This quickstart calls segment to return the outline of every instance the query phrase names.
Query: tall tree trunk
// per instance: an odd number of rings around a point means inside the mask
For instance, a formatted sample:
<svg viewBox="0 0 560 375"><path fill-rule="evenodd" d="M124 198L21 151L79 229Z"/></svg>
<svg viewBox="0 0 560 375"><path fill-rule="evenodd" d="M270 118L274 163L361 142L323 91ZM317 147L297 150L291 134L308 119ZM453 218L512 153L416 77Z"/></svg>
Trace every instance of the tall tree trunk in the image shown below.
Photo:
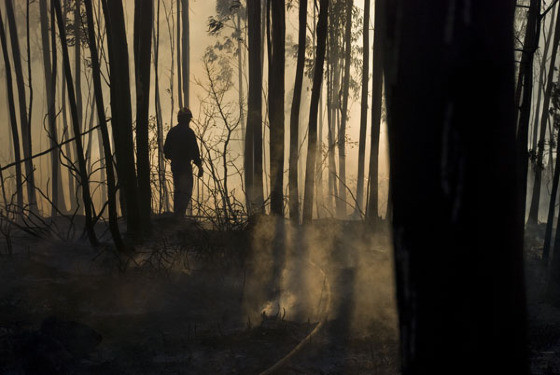
<svg viewBox="0 0 560 375"><path fill-rule="evenodd" d="M443 0L435 2L397 0L387 2L387 45L385 69L393 203L393 225L403 374L447 374L452 367L455 374L492 373L527 374L525 298L523 268L523 217L518 207L519 197L517 154L514 121L513 2L482 1L461 3L460 7ZM486 135L480 138L480 129L484 129Z"/></svg>
<svg viewBox="0 0 560 375"><path fill-rule="evenodd" d="M369 74L369 34L370 12L370 0L365 0L364 5L363 36L363 50L362 73L361 101L360 112L360 129L359 134L358 157L357 188L356 198L357 202L357 213L363 212L364 190L365 160L366 143L368 108L368 96Z"/></svg>
<svg viewBox="0 0 560 375"><path fill-rule="evenodd" d="M527 169L529 160L528 147L528 137L530 117L532 107L533 79L533 58L539 43L540 25L540 0L531 0L528 14L528 18L522 56L519 71L520 71L518 80L523 80L521 103L517 117L517 135L519 152L519 156L521 163L519 182L521 190L519 206L521 210L525 213L526 197ZM535 220L535 225L538 220L538 204ZM540 191L540 183L534 186ZM546 123L543 129L546 129Z"/></svg>
<svg viewBox="0 0 560 375"><path fill-rule="evenodd" d="M383 84L384 61L383 40L383 31L385 28L383 15L385 12L386 0L376 0L375 5L375 24L373 54L372 97L372 105L371 114L372 118L370 152L368 195L366 214L366 218L370 224L375 225L379 218L378 208L379 182L378 172L379 156L380 127L381 123Z"/></svg>
<svg viewBox="0 0 560 375"><path fill-rule="evenodd" d="M110 141L105 113L99 61L97 47L95 37L93 13L91 0L84 0L87 19L87 27L92 68L92 74L97 112L102 139L100 141L103 146L103 155L105 162L105 166L107 177L108 203L109 219L109 228L114 242L117 249L123 251L125 247L123 243L118 225L116 194L116 185L113 166L113 161Z"/></svg>
<svg viewBox="0 0 560 375"><path fill-rule="evenodd" d="M317 149L317 121L323 76L324 62L325 58L328 20L328 12L329 0L320 0L320 8L317 25L317 37L316 56L313 74L313 79L312 94L310 106L308 142L308 151L306 163L305 185L303 209L303 219L304 223L310 223L313 217L314 189Z"/></svg>
<svg viewBox="0 0 560 375"><path fill-rule="evenodd" d="M82 77L81 66L82 61L81 54L81 0L75 0L74 13L74 23L73 28L75 45L74 43L74 80L78 123L81 129L83 129L83 106L81 82L81 75ZM81 199L81 194L78 194L78 203L80 206L80 212L83 212L85 204ZM77 186L78 192L80 192L81 186ZM73 152L78 153L77 148ZM87 106L87 99L86 101L86 108Z"/></svg>
<svg viewBox="0 0 560 375"><path fill-rule="evenodd" d="M528 220L528 225L536 225L538 221L542 176L542 172L544 168L543 161L547 125L550 114L549 109L553 87L553 83L555 72L555 67L556 57L560 41L560 7L557 16L552 51L545 92L540 123L540 133L535 170L535 176ZM528 158L522 158L524 165ZM521 150L523 140L520 140L520 148ZM527 140L525 136L525 153ZM525 176L528 173L524 170Z"/></svg>
<svg viewBox="0 0 560 375"><path fill-rule="evenodd" d="M135 0L134 23L134 51L135 67L136 89L136 140L137 160L138 190L140 217L141 226L143 231L148 230L150 226L151 200L150 164L149 151L149 109L150 75L151 42L153 23L153 0Z"/></svg>
<svg viewBox="0 0 560 375"><path fill-rule="evenodd" d="M23 153L25 160L25 176L29 209L33 212L38 212L35 188L33 160L31 158L32 154L31 127L28 116L27 100L24 80L21 62L21 55L15 16L13 6L13 0L5 0L6 13L11 41L12 53L16 78L16 82L18 91L18 100L20 116L20 122L22 135Z"/></svg>
<svg viewBox="0 0 560 375"><path fill-rule="evenodd" d="M349 91L352 43L351 38L353 0L346 0L346 4L345 41L345 48L344 71L342 86L342 99L341 122L338 138L339 162L339 200L340 204L337 207L337 217L346 218L347 212L346 189L346 129L348 114Z"/></svg>
<svg viewBox="0 0 560 375"><path fill-rule="evenodd" d="M290 123L290 144L289 167L289 191L290 217L295 223L299 223L299 196L298 177L299 125L299 119L305 59L307 22L307 0L299 0L299 7L298 42L298 51L294 89L291 112Z"/></svg>
<svg viewBox="0 0 560 375"><path fill-rule="evenodd" d="M269 61L269 94L268 92L269 106L270 138L270 175L271 197L271 213L283 217L283 179L284 157L284 130L285 124L284 105L285 83L285 0L276 0L270 3L271 13L271 43L269 47L271 59Z"/></svg>
<svg viewBox="0 0 560 375"><path fill-rule="evenodd" d="M263 192L262 161L262 59L261 22L261 0L247 0L248 30L248 47L249 71L248 104L247 121L244 152L245 186L247 198L247 209L249 214L256 212L262 212L264 203Z"/></svg>
<svg viewBox="0 0 560 375"><path fill-rule="evenodd" d="M58 24L59 33L63 55L63 66L66 79L69 100L72 118L72 122L77 152L78 165L78 169L82 194L82 199L84 203L86 230L90 243L94 246L98 246L98 241L95 233L92 215L92 205L88 176L86 168L86 164L82 142L81 131L78 120L78 115L76 99L75 97L69 57L65 27L62 16L62 12L60 4L60 0L53 0Z"/></svg>
<svg viewBox="0 0 560 375"><path fill-rule="evenodd" d="M154 100L156 116L157 142L158 169L159 205L160 214L162 210L166 211L170 210L167 204L168 200L168 194L165 173L165 161L163 151L163 144L164 140L163 129L163 124L161 102L159 88L159 50L160 28L160 8L161 0L158 0L155 21L156 19L155 27L153 31L154 71L155 90L154 91L155 96Z"/></svg>
<svg viewBox="0 0 560 375"><path fill-rule="evenodd" d="M17 123L16 112L14 98L13 85L11 67L7 46L7 43L5 31L2 14L0 9L0 38L2 46L6 76L6 82L8 98L8 102L11 130L14 154L16 175L15 176L16 180L17 210L19 213L23 207L23 197L22 178L19 133Z"/></svg>
<svg viewBox="0 0 560 375"><path fill-rule="evenodd" d="M183 108L183 100L182 77L182 65L181 52L182 48L181 39L181 4L183 0L176 0L176 45L177 60L178 88L178 99L179 109Z"/></svg>
<svg viewBox="0 0 560 375"><path fill-rule="evenodd" d="M182 87L184 95L184 103L187 108L190 104L190 96L189 92L190 88L190 31L189 8L189 0L181 0L182 4L182 67L183 71L182 73L183 83Z"/></svg>
<svg viewBox="0 0 560 375"><path fill-rule="evenodd" d="M121 0L102 0L107 30L108 49L110 70L110 86L112 121L112 129L114 141L118 181L121 191L121 198L124 202L128 233L133 237L138 235L140 226L139 218L138 193L136 174L134 160L134 152L132 130L132 122L131 99L129 75L129 60L125 26L123 9Z"/></svg>

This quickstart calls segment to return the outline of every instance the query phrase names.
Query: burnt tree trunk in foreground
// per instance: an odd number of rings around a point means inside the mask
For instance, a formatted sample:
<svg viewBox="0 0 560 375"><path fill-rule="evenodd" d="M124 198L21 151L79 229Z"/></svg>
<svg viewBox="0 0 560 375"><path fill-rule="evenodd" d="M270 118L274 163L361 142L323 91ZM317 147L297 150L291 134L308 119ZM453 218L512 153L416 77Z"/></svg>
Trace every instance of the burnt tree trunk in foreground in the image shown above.
<svg viewBox="0 0 560 375"><path fill-rule="evenodd" d="M400 322L402 374L527 374L525 303L522 256L523 232L523 215L518 204L517 155L514 116L513 2L484 1L455 3L439 0L434 2L397 0L388 3L385 76L386 80L393 203L393 217L398 305ZM480 129L485 129L485 137L480 137Z"/></svg>

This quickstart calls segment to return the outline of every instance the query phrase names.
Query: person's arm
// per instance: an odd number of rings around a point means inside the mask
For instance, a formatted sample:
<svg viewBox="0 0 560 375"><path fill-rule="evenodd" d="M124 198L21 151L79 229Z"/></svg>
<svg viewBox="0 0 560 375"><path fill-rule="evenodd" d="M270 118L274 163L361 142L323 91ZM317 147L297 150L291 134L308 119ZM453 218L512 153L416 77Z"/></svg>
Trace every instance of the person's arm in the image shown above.
<svg viewBox="0 0 560 375"><path fill-rule="evenodd" d="M200 156L200 153L197 140L193 130L192 135L192 141L191 139L192 144L193 156L193 160L194 164L198 167L198 177L202 177L203 174L202 163Z"/></svg>

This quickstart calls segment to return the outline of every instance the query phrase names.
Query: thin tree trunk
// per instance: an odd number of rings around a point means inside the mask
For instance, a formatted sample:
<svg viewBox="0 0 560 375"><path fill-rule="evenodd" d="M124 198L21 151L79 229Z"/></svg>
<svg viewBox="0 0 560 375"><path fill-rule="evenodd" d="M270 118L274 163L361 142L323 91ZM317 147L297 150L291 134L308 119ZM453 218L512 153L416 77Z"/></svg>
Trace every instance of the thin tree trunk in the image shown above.
<svg viewBox="0 0 560 375"><path fill-rule="evenodd" d="M150 164L149 151L149 106L151 41L153 25L153 0L136 0L135 4L134 21L134 51L135 67L136 89L136 143L139 205L141 226L143 231L150 230L151 198Z"/></svg>
<svg viewBox="0 0 560 375"><path fill-rule="evenodd" d="M555 67L556 57L560 41L560 7L557 15L552 52L551 55L550 67L548 74L540 123L540 135L537 154L537 158L535 168L535 177L533 186L533 190L528 219L528 225L537 225L539 212L542 176L542 172L544 168L543 162L544 150L544 145L546 137L546 129L550 114L549 109L555 72ZM522 157L521 161L525 164L527 159ZM525 144L528 142L525 137ZM520 148L522 147L520 139Z"/></svg>
<svg viewBox="0 0 560 375"><path fill-rule="evenodd" d="M352 20L353 0L346 0L345 43L344 73L342 85L342 93L343 97L340 128L338 136L339 160L339 198L340 204L338 207L337 217L345 218L347 214L346 187L346 128L348 116L349 87L352 44L351 37Z"/></svg>
<svg viewBox="0 0 560 375"><path fill-rule="evenodd" d="M77 152L78 165L83 203L84 201L85 221L86 231L91 244L96 247L98 243L94 228L94 223L92 217L92 204L88 178L81 135L81 130L79 126L77 106L75 97L70 65L69 55L66 40L66 32L59 0L53 0L58 23L59 33L63 55L63 65L65 74L72 118L72 122Z"/></svg>
<svg viewBox="0 0 560 375"><path fill-rule="evenodd" d="M138 199L138 192L134 158L134 153L132 129L131 97L129 75L129 60L125 26L123 9L121 0L102 0L106 23L108 44L110 71L110 84L112 123L112 129L114 141L118 181L121 191L121 199L124 204L128 233L133 237L138 235L140 230Z"/></svg>
<svg viewBox="0 0 560 375"><path fill-rule="evenodd" d="M327 33L329 0L320 0L320 8L317 25L317 40L315 64L313 74L313 79L312 94L310 106L308 144L308 153L306 163L305 185L303 209L303 219L304 223L311 223L313 216L314 192L314 187L316 166L317 144L317 121L323 74L325 56Z"/></svg>
<svg viewBox="0 0 560 375"><path fill-rule="evenodd" d="M526 199L527 170L529 161L528 146L528 139L530 116L532 107L533 79L533 60L535 51L538 47L540 30L540 0L531 0L528 15L528 19L520 67L519 80L523 79L523 85L521 103L517 117L518 122L517 127L517 133L519 152L519 157L521 162L521 166L519 178L521 190L519 208L523 212L525 213ZM540 183L535 187L540 191ZM536 220L538 221L538 207ZM546 127L546 121L545 123L544 130Z"/></svg>
<svg viewBox="0 0 560 375"><path fill-rule="evenodd" d="M298 42L298 52L295 81L290 120L290 144L289 167L289 191L290 217L295 223L299 223L300 218L299 209L298 164L299 154L298 156L299 146L299 119L301 100L305 59L307 22L307 0L299 0L299 7Z"/></svg>
<svg viewBox="0 0 560 375"><path fill-rule="evenodd" d="M183 108L183 101L182 78L182 66L181 51L182 47L181 40L181 4L182 0L176 0L176 40L177 66L177 70L178 78L177 80L178 84L177 88L178 92L178 99L179 109Z"/></svg>
<svg viewBox="0 0 560 375"><path fill-rule="evenodd" d="M269 92L268 96L269 104L270 140L270 175L271 197L271 213L279 216L283 216L283 185L284 151L284 130L285 124L284 105L285 83L285 0L276 0L270 3L271 11L271 43L269 47L271 59L269 61Z"/></svg>
<svg viewBox="0 0 560 375"><path fill-rule="evenodd" d="M372 91L372 107L371 112L372 120L371 131L370 160L368 177L369 179L368 189L369 188L366 213L367 220L374 226L379 219L378 205L379 187L378 165L379 161L379 149L382 103L383 83L384 61L384 53L382 43L384 37L382 33L385 28L383 16L386 4L385 0L376 0L375 5L375 24L373 54Z"/></svg>
<svg viewBox="0 0 560 375"><path fill-rule="evenodd" d="M105 115L104 106L103 94L100 75L100 68L94 30L93 13L91 0L84 0L87 18L87 24L92 70L92 74L97 112L100 128L102 138L100 142L103 146L103 154L105 162L105 168L107 176L108 203L109 219L109 228L115 245L118 250L123 251L125 248L118 225L116 194L116 185L113 167L113 161L109 135L107 127L107 120Z"/></svg>
<svg viewBox="0 0 560 375"><path fill-rule="evenodd" d="M5 4L11 41L12 53L16 78L16 82L18 91L18 100L20 115L20 123L22 135L23 153L25 160L25 176L29 209L33 212L37 212L37 204L34 177L34 168L32 159L30 158L32 154L31 127L28 116L27 100L24 80L21 62L21 55L15 16L13 8L13 0L5 0Z"/></svg>
<svg viewBox="0 0 560 375"><path fill-rule="evenodd" d="M357 194L356 192L357 208L357 213L363 212L364 190L365 160L366 143L368 108L368 96L369 74L369 34L370 12L370 0L365 0L364 5L363 36L363 50L362 73L361 101L360 114L360 125L358 151Z"/></svg>
<svg viewBox="0 0 560 375"><path fill-rule="evenodd" d="M182 4L182 67L183 71L182 72L183 84L182 86L184 98L184 105L188 107L190 103L190 34L189 1L190 0L181 0Z"/></svg>
<svg viewBox="0 0 560 375"><path fill-rule="evenodd" d="M16 177L17 211L20 212L23 207L23 199L22 176L21 164L19 132L18 130L14 97L11 67L8 53L6 36L4 27L3 18L0 9L0 35L2 46L6 76L6 82L8 98L8 103L11 129L14 155L16 164L15 167L16 172L15 179Z"/></svg>

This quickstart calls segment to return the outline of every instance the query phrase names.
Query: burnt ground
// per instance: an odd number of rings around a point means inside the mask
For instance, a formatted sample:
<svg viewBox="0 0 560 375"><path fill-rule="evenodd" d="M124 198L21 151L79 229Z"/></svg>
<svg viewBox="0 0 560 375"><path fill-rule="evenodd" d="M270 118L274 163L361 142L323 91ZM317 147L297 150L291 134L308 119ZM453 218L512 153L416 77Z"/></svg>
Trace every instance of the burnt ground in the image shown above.
<svg viewBox="0 0 560 375"><path fill-rule="evenodd" d="M528 329L530 364L531 373L537 375L560 374L560 307L550 303L546 293L546 278L547 270L542 261L542 245L544 240L545 224L526 230L525 249L525 262L528 309Z"/></svg>
<svg viewBox="0 0 560 375"><path fill-rule="evenodd" d="M188 221L178 223L164 216L155 218L153 235L130 257L118 256L109 244L93 250L84 240L60 240L53 237L36 238L17 230L12 231L13 253L7 256L5 247L1 247L0 266L0 374L261 374L272 368L278 374L398 374L398 343L389 234L384 231L372 234L358 222L321 221L302 231L264 217L249 228L226 232L208 229Z"/></svg>

